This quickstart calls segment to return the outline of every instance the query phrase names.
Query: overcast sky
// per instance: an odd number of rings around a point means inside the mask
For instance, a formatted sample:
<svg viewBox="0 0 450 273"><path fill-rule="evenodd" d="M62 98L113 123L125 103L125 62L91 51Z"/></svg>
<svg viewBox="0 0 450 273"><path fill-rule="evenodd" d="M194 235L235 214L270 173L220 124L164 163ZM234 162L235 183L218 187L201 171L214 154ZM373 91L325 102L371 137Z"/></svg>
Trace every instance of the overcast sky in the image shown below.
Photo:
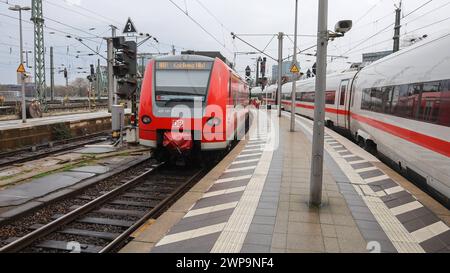
<svg viewBox="0 0 450 273"><path fill-rule="evenodd" d="M265 34L269 36L241 36L246 40L260 49L266 48L266 53L277 58L277 39L270 36L279 32L294 34L294 0L171 0L117 0L113 1L103 0L90 1L82 0L43 0L45 23L45 44L47 48L55 46L55 66L60 69L63 65L69 67L70 79L87 76L78 72L88 71L89 64L97 62L98 57L85 56L92 52L73 37L82 37L87 45L105 55L106 44L101 38L110 34L109 25L116 25L121 33L128 17L132 18L139 32L148 33L158 39L160 43L148 42L139 48L140 52L170 52L172 43L178 51L186 49L220 51L233 62L234 52L255 51L238 40L232 41L230 31L240 34ZM329 0L329 26L332 30L337 20L348 19L354 20L354 29L344 37L330 43L328 54L347 57L333 60L329 65L329 70L341 69L353 62L361 61L361 53L392 49L393 26L395 5L400 0ZM450 32L450 0L403 0L402 37L429 35L431 37ZM8 10L9 4L31 5L31 0L0 0L0 83L16 83L16 71L19 61L19 36L18 13ZM299 35L299 48L304 49L316 43L317 21L317 1L309 0L299 0ZM33 50L33 26L29 21L31 13L23 12L25 50ZM248 64L254 68L256 55L237 55L237 70L242 74L244 69ZM304 72L314 63L314 57L300 55L300 66ZM284 58L293 53L293 36L284 39ZM64 81L62 74L56 74L56 82L61 85ZM29 54L29 65L34 66L32 53ZM49 64L47 60L47 82L49 83ZM268 67L270 75L273 61L269 61ZM187 12L199 25L195 23L183 12ZM372 38L367 39L383 29L387 29ZM313 48L306 53L315 53ZM107 63L101 58L102 65ZM69 33L73 38L66 38Z"/></svg>

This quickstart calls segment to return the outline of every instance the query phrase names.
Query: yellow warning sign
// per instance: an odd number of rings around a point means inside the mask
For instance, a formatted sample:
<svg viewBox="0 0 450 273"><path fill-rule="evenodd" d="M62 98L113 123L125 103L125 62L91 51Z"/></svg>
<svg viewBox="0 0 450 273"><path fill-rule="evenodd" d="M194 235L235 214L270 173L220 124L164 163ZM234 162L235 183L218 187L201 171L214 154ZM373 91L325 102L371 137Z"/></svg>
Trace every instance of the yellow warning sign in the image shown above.
<svg viewBox="0 0 450 273"><path fill-rule="evenodd" d="M295 64L292 64L290 71L290 72L294 74L298 74L300 71L297 65L298 64L293 63Z"/></svg>
<svg viewBox="0 0 450 273"><path fill-rule="evenodd" d="M18 68L17 71L19 73L25 73L26 71L24 66L23 63L21 63Z"/></svg>

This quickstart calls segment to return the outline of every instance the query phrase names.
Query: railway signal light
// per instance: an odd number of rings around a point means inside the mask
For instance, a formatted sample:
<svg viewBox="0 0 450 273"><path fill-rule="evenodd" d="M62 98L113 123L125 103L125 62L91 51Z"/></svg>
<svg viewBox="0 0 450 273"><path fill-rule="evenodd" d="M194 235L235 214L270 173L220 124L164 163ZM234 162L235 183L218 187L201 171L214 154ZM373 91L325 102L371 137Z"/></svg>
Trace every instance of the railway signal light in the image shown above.
<svg viewBox="0 0 450 273"><path fill-rule="evenodd" d="M133 78L134 79L128 79L122 78L124 79L119 79L117 83L118 83L117 94L119 97L124 99L128 99L136 92L137 88L137 80Z"/></svg>
<svg viewBox="0 0 450 273"><path fill-rule="evenodd" d="M260 73L261 71L261 77L264 78L265 76L266 70L266 66L267 58L265 57L262 59Z"/></svg>
<svg viewBox="0 0 450 273"><path fill-rule="evenodd" d="M114 75L120 78L124 77L128 75L133 76L137 74L137 45L135 41L125 41L125 39L122 35L121 37L117 37L113 38L113 46L116 50L115 59L115 63L113 66Z"/></svg>
<svg viewBox="0 0 450 273"><path fill-rule="evenodd" d="M245 73L247 80L250 79L251 75L251 70L250 66L247 66L245 70Z"/></svg>
<svg viewBox="0 0 450 273"><path fill-rule="evenodd" d="M136 78L137 70L137 43L134 41L126 41L124 36L114 37L112 40L113 46L116 50L113 68L113 73L118 79L118 86L116 94L121 98L126 99L130 99L137 89L137 82Z"/></svg>

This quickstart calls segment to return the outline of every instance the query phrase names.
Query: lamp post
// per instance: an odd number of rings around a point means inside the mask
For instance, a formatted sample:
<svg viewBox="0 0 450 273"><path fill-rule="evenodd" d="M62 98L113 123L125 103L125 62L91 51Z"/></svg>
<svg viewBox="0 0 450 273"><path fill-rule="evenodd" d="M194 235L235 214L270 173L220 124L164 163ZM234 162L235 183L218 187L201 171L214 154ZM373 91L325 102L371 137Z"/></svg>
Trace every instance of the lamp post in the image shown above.
<svg viewBox="0 0 450 273"><path fill-rule="evenodd" d="M22 7L18 5L16 5L12 7L9 7L9 10L16 11L20 12L19 13L19 18L20 38L20 61L22 67L24 62L23 53L23 44L22 23L22 10L28 11L32 9L31 8L26 6ZM26 124L26 104L25 83L25 72L21 72L22 95L22 122Z"/></svg>
<svg viewBox="0 0 450 273"><path fill-rule="evenodd" d="M341 37L352 28L352 20L344 20L340 21L336 24L334 32L328 30L328 0L319 0L318 25L317 50L316 62L317 66L316 70L315 101L312 151L311 164L310 205L315 206L320 206L322 202L323 167L324 147L324 138L325 130L324 126L325 118L325 96L327 76L326 74L327 64L327 48L329 40Z"/></svg>

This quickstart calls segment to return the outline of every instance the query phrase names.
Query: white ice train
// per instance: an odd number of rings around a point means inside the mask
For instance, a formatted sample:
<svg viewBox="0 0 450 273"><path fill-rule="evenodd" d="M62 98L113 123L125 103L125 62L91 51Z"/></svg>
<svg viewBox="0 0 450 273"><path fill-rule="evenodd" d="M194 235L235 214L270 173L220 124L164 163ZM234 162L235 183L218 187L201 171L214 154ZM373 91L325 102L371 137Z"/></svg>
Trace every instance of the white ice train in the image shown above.
<svg viewBox="0 0 450 273"><path fill-rule="evenodd" d="M337 73L327 76L326 107L326 121L327 125L341 128L352 135L366 150L375 150L389 160L402 171L431 192L450 208L450 49L450 34L439 38L422 42L384 58L365 67L359 71ZM312 119L314 110L315 78L297 82L296 113ZM288 83L282 87L282 104L286 110L290 111L292 83ZM275 103L276 89L268 87L269 103Z"/></svg>

